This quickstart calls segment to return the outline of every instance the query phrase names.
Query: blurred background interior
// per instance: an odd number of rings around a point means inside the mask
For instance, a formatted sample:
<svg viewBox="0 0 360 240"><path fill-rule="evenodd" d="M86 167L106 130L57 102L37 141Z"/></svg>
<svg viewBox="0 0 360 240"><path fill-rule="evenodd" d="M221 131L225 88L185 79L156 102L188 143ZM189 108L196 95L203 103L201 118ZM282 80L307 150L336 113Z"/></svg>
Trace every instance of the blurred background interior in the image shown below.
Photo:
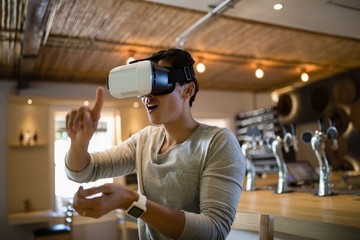
<svg viewBox="0 0 360 240"><path fill-rule="evenodd" d="M256 179L274 178L266 184L266 188L276 189L282 161L288 165L288 186L294 188L305 185L312 191L317 187L320 172L319 165L329 163L329 171L338 173L339 178L330 187L341 194L359 195L360 135L360 2L356 0L304 0L300 1L282 0L225 0L183 1L167 0L144 1L120 0L2 0L0 16L0 128L0 227L2 239L33 239L35 230L63 222L67 208L78 185L65 178L63 158L69 144L64 125L64 118L68 109L82 105L91 105L96 87L105 86L108 73L112 68L126 64L131 59L144 58L159 50L178 47L189 51L195 60L196 75L201 89L193 107L194 116L201 122L229 128L233 130L252 165L247 169ZM141 102L137 99L114 100L107 92L105 106L96 136L91 144L91 151L106 149L122 141L149 123ZM118 210L96 220L80 217L75 213L71 220L71 235L73 239L136 239L136 224ZM89 187L113 181L136 188L136 174L127 178L107 179L85 185ZM321 133L319 142L324 148L324 154L319 160L311 146L311 139ZM280 159L272 147L276 138L282 145ZM258 188L253 181L248 191Z"/></svg>

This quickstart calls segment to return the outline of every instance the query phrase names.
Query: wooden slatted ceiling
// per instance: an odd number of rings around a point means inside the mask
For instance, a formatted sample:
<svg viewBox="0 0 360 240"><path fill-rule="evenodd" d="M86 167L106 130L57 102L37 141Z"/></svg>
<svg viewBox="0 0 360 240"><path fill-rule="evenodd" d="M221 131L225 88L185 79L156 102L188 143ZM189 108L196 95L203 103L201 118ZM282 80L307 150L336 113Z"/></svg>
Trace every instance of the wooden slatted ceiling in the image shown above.
<svg viewBox="0 0 360 240"><path fill-rule="evenodd" d="M49 6L47 15L54 14L54 20L48 23L51 27L48 37L39 50L39 55L34 61L34 68L26 77L34 81L61 81L103 84L110 69L124 63L131 53L137 58L145 57L158 50L176 46L175 38L206 13L143 1L104 0L100 1L76 0L67 0L57 1L51 0ZM266 24L221 16L194 34L185 44L185 48L191 52L196 60L201 59L207 66L207 72L197 75L202 88L222 90L253 91L267 91L276 89L299 81L300 67L305 68L313 78L323 78L338 72L360 67L360 41L356 40L308 32ZM26 6L30 0L4 0L2 4L0 37L0 79L12 77L16 78L20 70L21 48L24 32L24 22L26 18ZM254 71L257 66L263 66L266 76L262 79L255 79Z"/></svg>

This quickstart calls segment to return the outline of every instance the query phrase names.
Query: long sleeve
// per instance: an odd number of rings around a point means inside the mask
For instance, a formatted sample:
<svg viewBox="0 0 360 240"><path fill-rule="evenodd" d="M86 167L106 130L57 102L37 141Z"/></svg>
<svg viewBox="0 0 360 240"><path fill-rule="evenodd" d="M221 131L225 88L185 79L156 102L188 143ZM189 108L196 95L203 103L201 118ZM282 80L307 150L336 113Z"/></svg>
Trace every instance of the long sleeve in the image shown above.
<svg viewBox="0 0 360 240"><path fill-rule="evenodd" d="M83 171L77 172L72 171L66 167L65 170L67 175L70 180L81 183L95 181L99 179L106 178L116 177L126 175L134 171L135 169L135 153L137 142L137 133L124 142L108 150L103 151L99 152L90 153L90 163Z"/></svg>
<svg viewBox="0 0 360 240"><path fill-rule="evenodd" d="M196 214L188 212L186 214L186 225L181 239L225 239L229 232L236 213L236 208L238 204L240 195L242 188L242 183L245 173L245 160L242 155L236 139L232 134L226 134L222 133L215 136L210 144L204 168L201 176L200 187L200 214Z"/></svg>
<svg viewBox="0 0 360 240"><path fill-rule="evenodd" d="M188 140L175 146L165 154L157 154L164 136L162 131L152 131L139 137L147 140L146 146L138 150L137 161L140 189L148 198L164 206L184 211L186 219L185 227L181 239L225 239L229 232L236 212L245 173L245 160L241 152L240 146L234 134L229 130L205 125L201 125ZM140 220L139 226L141 239L167 239Z"/></svg>

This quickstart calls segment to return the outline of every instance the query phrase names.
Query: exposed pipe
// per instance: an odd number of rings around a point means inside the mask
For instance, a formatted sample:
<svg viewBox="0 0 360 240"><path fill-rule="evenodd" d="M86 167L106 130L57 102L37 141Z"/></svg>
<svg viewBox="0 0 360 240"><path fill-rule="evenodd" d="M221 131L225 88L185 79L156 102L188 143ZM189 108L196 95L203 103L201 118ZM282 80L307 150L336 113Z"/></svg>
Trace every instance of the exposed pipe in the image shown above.
<svg viewBox="0 0 360 240"><path fill-rule="evenodd" d="M42 43L42 45L43 47L46 43L51 29L53 24L54 18L58 10L59 10L62 3L62 0L58 0L55 4L55 5L49 15L49 19L47 24L46 29Z"/></svg>
<svg viewBox="0 0 360 240"><path fill-rule="evenodd" d="M241 0L225 0L217 6L206 14L205 16L200 19L187 29L179 35L176 38L176 44L177 48L183 48L183 47L189 36L197 31L203 25L213 17L217 16L223 13L231 7L233 7L236 3L240 1Z"/></svg>

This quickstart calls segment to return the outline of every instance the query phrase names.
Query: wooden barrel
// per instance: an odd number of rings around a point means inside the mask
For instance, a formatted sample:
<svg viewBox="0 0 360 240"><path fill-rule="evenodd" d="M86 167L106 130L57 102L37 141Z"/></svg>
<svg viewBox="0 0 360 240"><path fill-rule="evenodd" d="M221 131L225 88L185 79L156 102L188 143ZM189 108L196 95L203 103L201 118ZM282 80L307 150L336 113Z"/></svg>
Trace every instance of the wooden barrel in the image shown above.
<svg viewBox="0 0 360 240"><path fill-rule="evenodd" d="M327 108L329 106L330 100L330 96L328 88L323 86L321 87L314 88L311 92L310 97L310 102L311 106L315 113L319 114L324 113L324 112Z"/></svg>
<svg viewBox="0 0 360 240"><path fill-rule="evenodd" d="M284 94L279 97L278 106L278 111L281 116L287 116L291 113L293 106L293 101L290 95L288 94Z"/></svg>
<svg viewBox="0 0 360 240"><path fill-rule="evenodd" d="M336 80L333 85L332 90L332 94L335 101L340 104L345 104L345 105L354 103L358 97L359 95L359 88L358 84L355 79L354 79L347 77L347 78L340 79L342 78Z"/></svg>
<svg viewBox="0 0 360 240"><path fill-rule="evenodd" d="M339 106L333 108L325 114L325 119L329 119L331 118L333 119L335 123L335 127L337 128L339 135L340 136L348 129L350 121L350 118L348 114L348 110L347 112L344 107L339 107Z"/></svg>
<svg viewBox="0 0 360 240"><path fill-rule="evenodd" d="M352 105L350 115L350 119L353 125L356 129L360 130L360 100L358 100Z"/></svg>

